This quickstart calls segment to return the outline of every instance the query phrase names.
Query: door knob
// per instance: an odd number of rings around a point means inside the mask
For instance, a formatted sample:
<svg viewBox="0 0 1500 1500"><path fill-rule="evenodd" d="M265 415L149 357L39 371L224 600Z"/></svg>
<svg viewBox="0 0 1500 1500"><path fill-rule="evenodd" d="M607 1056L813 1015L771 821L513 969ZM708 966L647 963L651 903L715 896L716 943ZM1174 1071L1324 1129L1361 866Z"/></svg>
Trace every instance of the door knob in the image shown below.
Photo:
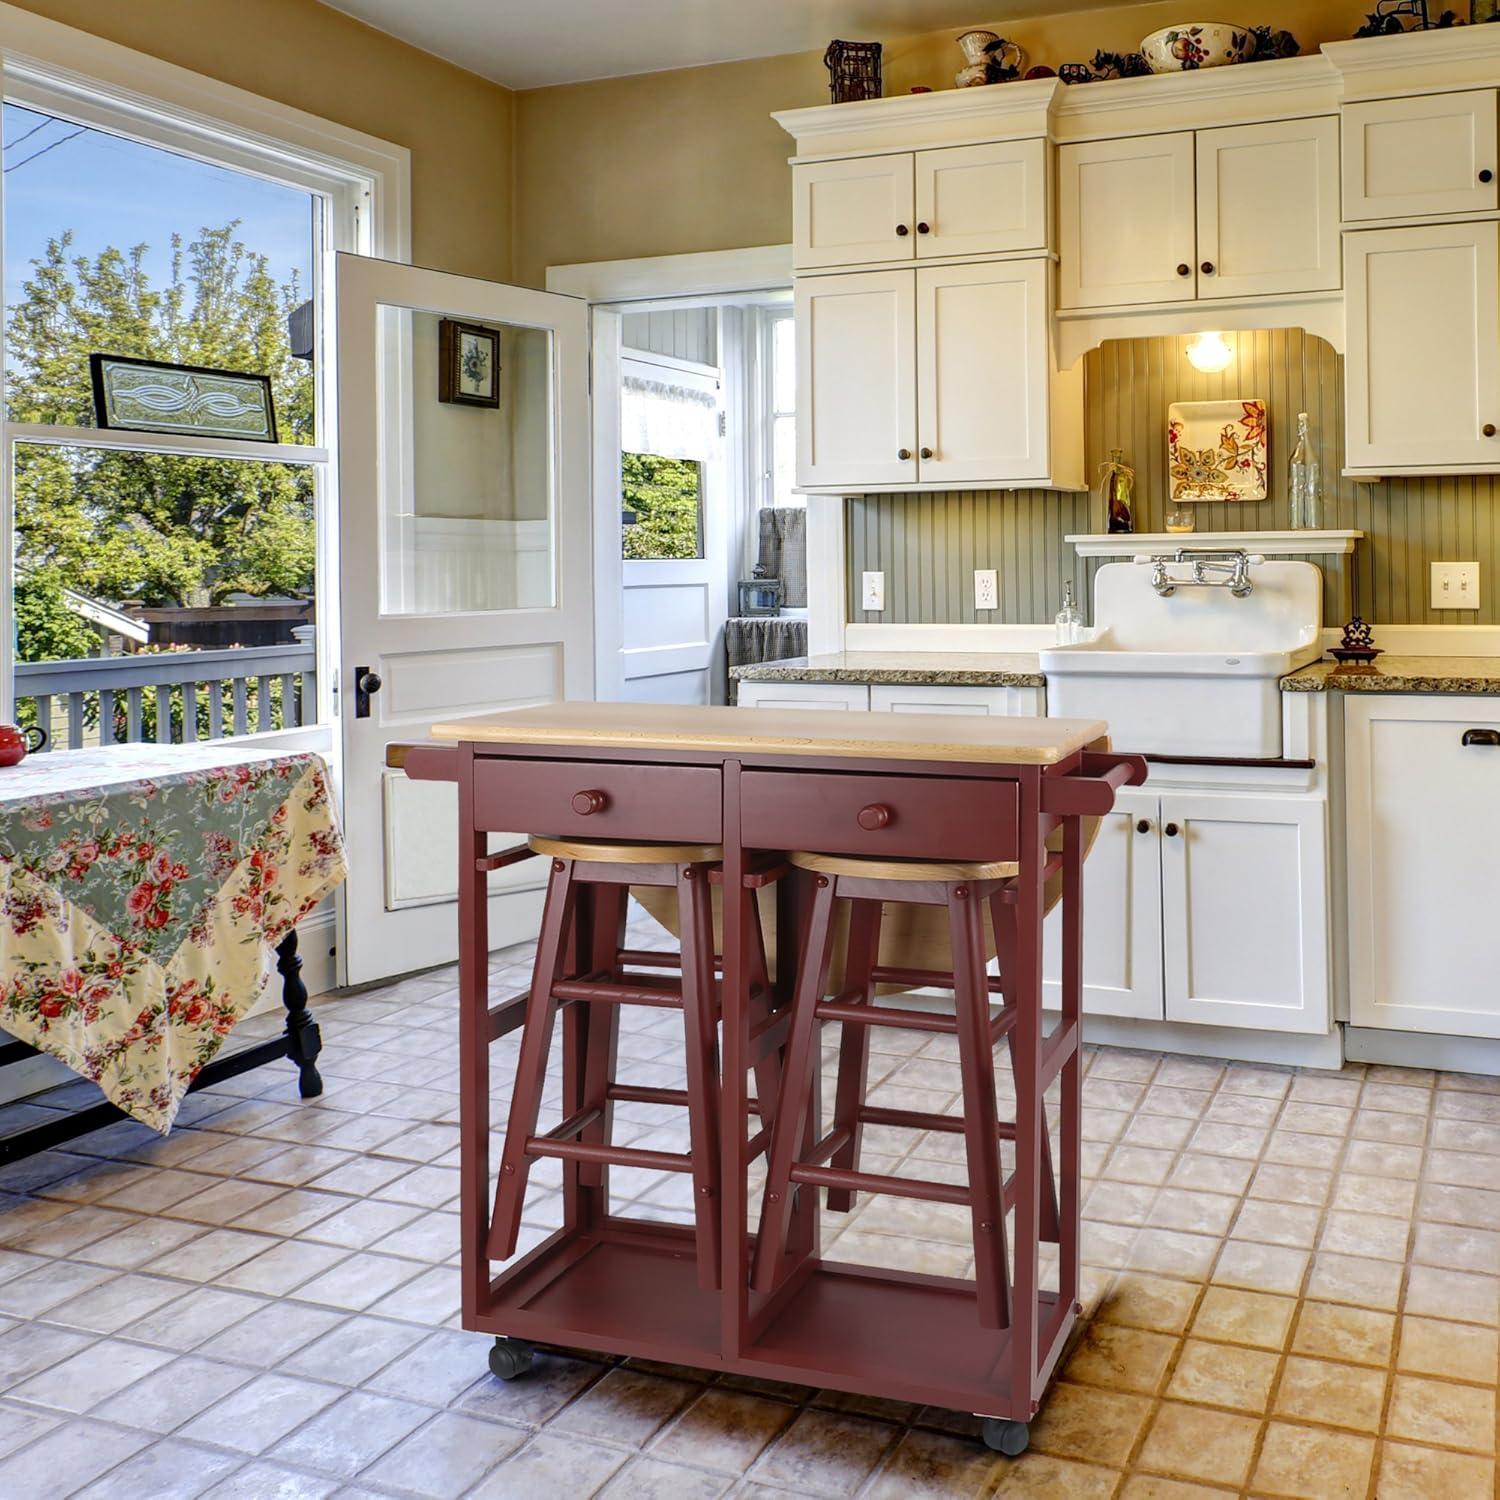
<svg viewBox="0 0 1500 1500"><path fill-rule="evenodd" d="M578 816L589 816L603 811L608 801L606 794L599 790L591 789L577 792L571 798L571 808Z"/></svg>
<svg viewBox="0 0 1500 1500"><path fill-rule="evenodd" d="M1177 273L1180 277L1187 277L1191 275L1191 266L1187 263L1179 263L1176 269Z"/></svg>
<svg viewBox="0 0 1500 1500"><path fill-rule="evenodd" d="M355 667L355 718L366 718L370 716L371 709L370 698L382 688L382 682L380 676L366 667Z"/></svg>
<svg viewBox="0 0 1500 1500"><path fill-rule="evenodd" d="M1215 266L1213 262L1209 261L1204 261L1201 265L1202 272L1206 275L1212 275L1215 271Z"/></svg>
<svg viewBox="0 0 1500 1500"><path fill-rule="evenodd" d="M1494 172L1490 169L1481 169L1478 174L1478 180L1482 183L1487 184L1494 180Z"/></svg>
<svg viewBox="0 0 1500 1500"><path fill-rule="evenodd" d="M1152 825L1149 820L1143 818L1138 820L1135 826L1138 833L1145 834L1151 831Z"/></svg>
<svg viewBox="0 0 1500 1500"><path fill-rule="evenodd" d="M920 457L923 459L932 459L934 455L934 451L929 447L924 447L919 450Z"/></svg>
<svg viewBox="0 0 1500 1500"><path fill-rule="evenodd" d="M1178 836L1180 831L1179 827L1176 823L1168 822L1164 827L1163 831L1167 837L1174 838Z"/></svg>
<svg viewBox="0 0 1500 1500"><path fill-rule="evenodd" d="M910 234L909 226L899 223L896 227L896 234L900 237L905 237Z"/></svg>
<svg viewBox="0 0 1500 1500"><path fill-rule="evenodd" d="M902 448L898 450L898 459L904 462L911 459L912 455L910 450L906 448Z"/></svg>
<svg viewBox="0 0 1500 1500"><path fill-rule="evenodd" d="M917 232L921 235L926 235L931 232L930 225L924 221L917 224Z"/></svg>
<svg viewBox="0 0 1500 1500"><path fill-rule="evenodd" d="M857 815L858 826L868 831L875 831L889 826L893 818L892 810L887 806L880 804L872 804L861 809Z"/></svg>

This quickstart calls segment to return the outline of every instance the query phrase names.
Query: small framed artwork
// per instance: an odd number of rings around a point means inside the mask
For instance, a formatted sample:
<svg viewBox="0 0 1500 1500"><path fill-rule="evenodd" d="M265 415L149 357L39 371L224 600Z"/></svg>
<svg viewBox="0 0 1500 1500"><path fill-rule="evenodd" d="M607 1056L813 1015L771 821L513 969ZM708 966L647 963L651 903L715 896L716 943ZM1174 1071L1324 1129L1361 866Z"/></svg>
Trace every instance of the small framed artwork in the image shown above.
<svg viewBox="0 0 1500 1500"><path fill-rule="evenodd" d="M439 400L446 403L491 407L499 406L500 334L497 328L445 318L439 324Z"/></svg>
<svg viewBox="0 0 1500 1500"><path fill-rule="evenodd" d="M742 617L767 617L780 615L784 593L784 581L777 578L754 578L738 582L738 614Z"/></svg>
<svg viewBox="0 0 1500 1500"><path fill-rule="evenodd" d="M97 353L90 354L90 367L96 422L99 428L215 437L271 443L277 442L273 395L269 377L262 374L221 370Z"/></svg>

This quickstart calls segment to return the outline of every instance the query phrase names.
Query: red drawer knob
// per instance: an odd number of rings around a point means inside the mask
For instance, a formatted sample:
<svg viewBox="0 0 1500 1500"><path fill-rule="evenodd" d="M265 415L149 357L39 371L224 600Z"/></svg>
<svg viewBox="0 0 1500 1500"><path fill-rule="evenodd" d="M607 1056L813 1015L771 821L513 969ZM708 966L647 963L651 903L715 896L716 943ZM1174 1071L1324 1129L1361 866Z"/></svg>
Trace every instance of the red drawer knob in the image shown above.
<svg viewBox="0 0 1500 1500"><path fill-rule="evenodd" d="M871 831L878 830L889 826L893 819L892 810L887 806L880 804L872 804L861 809L856 817L860 828Z"/></svg>
<svg viewBox="0 0 1500 1500"><path fill-rule="evenodd" d="M572 810L579 816L589 816L603 811L607 805L608 799L605 793L599 790L584 790L574 794L571 799Z"/></svg>

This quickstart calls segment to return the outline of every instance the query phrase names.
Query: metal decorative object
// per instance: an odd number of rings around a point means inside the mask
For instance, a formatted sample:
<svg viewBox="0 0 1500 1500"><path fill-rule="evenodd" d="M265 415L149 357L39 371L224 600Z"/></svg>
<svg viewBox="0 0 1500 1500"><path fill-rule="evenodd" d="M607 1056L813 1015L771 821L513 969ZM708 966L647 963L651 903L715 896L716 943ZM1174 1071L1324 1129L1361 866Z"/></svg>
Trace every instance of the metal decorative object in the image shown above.
<svg viewBox="0 0 1500 1500"><path fill-rule="evenodd" d="M784 596L784 583L782 579L757 576L751 579L738 581L738 607L737 612L740 617L774 617L780 614Z"/></svg>
<svg viewBox="0 0 1500 1500"><path fill-rule="evenodd" d="M1341 643L1338 647L1330 648L1330 653L1339 663L1366 662L1382 653L1373 644L1373 628L1356 614L1349 621L1343 629Z"/></svg>
<svg viewBox="0 0 1500 1500"><path fill-rule="evenodd" d="M270 443L277 441L273 396L269 377L261 374L207 368L98 353L89 355L96 423L100 428L216 437Z"/></svg>
<svg viewBox="0 0 1500 1500"><path fill-rule="evenodd" d="M1353 34L1357 38L1395 34L1410 30L1444 29L1465 23L1464 18L1452 9L1445 9L1434 18L1431 14L1426 0L1376 0L1375 9L1368 13L1364 24ZM1490 14L1483 19L1494 20L1494 15Z"/></svg>
<svg viewBox="0 0 1500 1500"><path fill-rule="evenodd" d="M880 98L882 94L882 44L877 42L854 42L834 39L828 45L823 60L830 73L830 87L832 102L837 103Z"/></svg>

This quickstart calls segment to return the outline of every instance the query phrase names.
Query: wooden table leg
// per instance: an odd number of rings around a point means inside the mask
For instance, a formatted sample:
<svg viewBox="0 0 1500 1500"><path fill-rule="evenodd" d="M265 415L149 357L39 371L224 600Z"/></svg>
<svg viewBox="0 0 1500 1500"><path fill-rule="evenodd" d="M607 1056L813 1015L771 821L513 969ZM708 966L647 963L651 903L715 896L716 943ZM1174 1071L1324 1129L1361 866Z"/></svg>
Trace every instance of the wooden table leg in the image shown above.
<svg viewBox="0 0 1500 1500"><path fill-rule="evenodd" d="M308 992L301 978L302 960L298 954L298 933L293 927L276 947L277 959L276 967L282 978L282 1000L286 1013L285 1039L287 1056L299 1067L299 1092L303 1098L317 1097L323 1092L323 1082L315 1063L322 1049L321 1033L308 1008Z"/></svg>

